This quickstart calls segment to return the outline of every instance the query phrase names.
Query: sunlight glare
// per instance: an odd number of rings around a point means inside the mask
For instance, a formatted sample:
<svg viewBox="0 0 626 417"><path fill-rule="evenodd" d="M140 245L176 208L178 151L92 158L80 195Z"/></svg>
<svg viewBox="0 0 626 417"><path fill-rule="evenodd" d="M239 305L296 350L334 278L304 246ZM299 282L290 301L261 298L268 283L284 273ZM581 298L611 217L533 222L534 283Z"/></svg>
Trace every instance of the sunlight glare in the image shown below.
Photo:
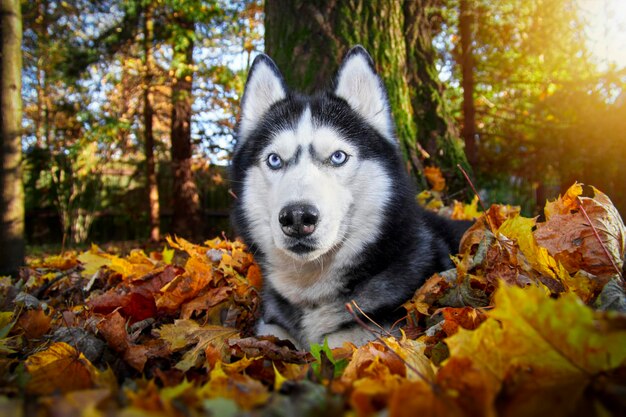
<svg viewBox="0 0 626 417"><path fill-rule="evenodd" d="M578 0L578 4L580 8L582 17L587 24L587 27L585 32L589 50L595 59L601 69L606 69L611 65L615 65L619 68L626 68L626 0Z"/></svg>

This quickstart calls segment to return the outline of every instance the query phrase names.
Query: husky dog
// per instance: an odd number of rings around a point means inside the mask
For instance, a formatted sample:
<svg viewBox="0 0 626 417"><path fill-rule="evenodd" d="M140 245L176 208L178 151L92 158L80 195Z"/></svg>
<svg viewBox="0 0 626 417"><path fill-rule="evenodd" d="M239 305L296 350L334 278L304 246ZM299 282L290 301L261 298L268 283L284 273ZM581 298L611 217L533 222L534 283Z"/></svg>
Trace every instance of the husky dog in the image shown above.
<svg viewBox="0 0 626 417"><path fill-rule="evenodd" d="M388 328L403 315L401 307L431 274L453 267L448 255L458 249L458 242L468 224L449 221L418 207L413 185L404 168L385 89L366 50L356 45L346 56L340 68L332 90L308 96L289 91L275 63L265 55L259 55L254 61L246 83L231 170L233 189L238 198L233 211L234 225L259 262L264 278L262 294L262 318L257 328L257 334L270 334L291 340L301 347L328 339L329 346L338 346L347 341L360 345L374 337L356 323L344 305L352 300L374 321Z"/></svg>

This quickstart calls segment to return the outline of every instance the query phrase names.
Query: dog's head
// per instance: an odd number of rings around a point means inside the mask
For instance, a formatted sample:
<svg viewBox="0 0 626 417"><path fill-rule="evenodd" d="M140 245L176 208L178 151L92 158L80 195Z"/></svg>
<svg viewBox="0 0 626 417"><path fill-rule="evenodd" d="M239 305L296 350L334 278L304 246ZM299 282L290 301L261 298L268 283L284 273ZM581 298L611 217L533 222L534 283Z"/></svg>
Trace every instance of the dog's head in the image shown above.
<svg viewBox="0 0 626 417"><path fill-rule="evenodd" d="M269 57L261 55L256 58L250 71L243 96L237 143L233 160L233 184L239 198L236 217L247 240L266 254L285 254L297 261L308 262L343 249L356 255L366 245L376 239L383 221L383 212L392 192L390 164L398 164L398 149L386 92L382 82L376 73L370 55L359 45L348 53L340 67L333 90L310 97L289 92L277 67Z"/></svg>

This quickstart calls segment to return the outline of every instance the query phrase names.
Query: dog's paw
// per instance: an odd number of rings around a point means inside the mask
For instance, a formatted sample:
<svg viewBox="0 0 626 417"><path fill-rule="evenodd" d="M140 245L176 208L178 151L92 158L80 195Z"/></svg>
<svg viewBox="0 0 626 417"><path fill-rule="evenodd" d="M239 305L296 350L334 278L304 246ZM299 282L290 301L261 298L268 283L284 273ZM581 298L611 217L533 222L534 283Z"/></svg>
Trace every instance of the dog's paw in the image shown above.
<svg viewBox="0 0 626 417"><path fill-rule="evenodd" d="M291 341L298 349L301 349L300 343L285 329L282 327L274 324L270 324L266 323L261 319L257 324L255 331L256 335L261 336L267 335L276 336L277 338Z"/></svg>
<svg viewBox="0 0 626 417"><path fill-rule="evenodd" d="M326 335L327 341L330 348L341 347L345 342L349 342L357 346L357 347L365 344L375 339L375 336L370 332L358 326L354 326L354 327L336 332Z"/></svg>

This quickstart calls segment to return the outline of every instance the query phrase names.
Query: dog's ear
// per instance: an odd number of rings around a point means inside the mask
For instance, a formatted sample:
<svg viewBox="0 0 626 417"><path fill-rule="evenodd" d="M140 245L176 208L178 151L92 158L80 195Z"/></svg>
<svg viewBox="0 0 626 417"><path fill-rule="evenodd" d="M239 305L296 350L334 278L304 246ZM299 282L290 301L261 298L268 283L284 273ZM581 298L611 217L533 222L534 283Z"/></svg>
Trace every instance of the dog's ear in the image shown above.
<svg viewBox="0 0 626 417"><path fill-rule="evenodd" d="M335 84L334 94L345 99L352 108L367 121L373 125L376 130L393 143L397 143L395 138L392 118L386 90L382 81L375 71L373 60L366 50L358 44L348 52L340 66Z"/></svg>
<svg viewBox="0 0 626 417"><path fill-rule="evenodd" d="M248 135L257 125L264 114L273 104L285 98L287 94L287 90L282 76L275 63L267 55L261 54L256 57L251 67L245 86L241 104L241 116L238 129L239 141L243 141Z"/></svg>

